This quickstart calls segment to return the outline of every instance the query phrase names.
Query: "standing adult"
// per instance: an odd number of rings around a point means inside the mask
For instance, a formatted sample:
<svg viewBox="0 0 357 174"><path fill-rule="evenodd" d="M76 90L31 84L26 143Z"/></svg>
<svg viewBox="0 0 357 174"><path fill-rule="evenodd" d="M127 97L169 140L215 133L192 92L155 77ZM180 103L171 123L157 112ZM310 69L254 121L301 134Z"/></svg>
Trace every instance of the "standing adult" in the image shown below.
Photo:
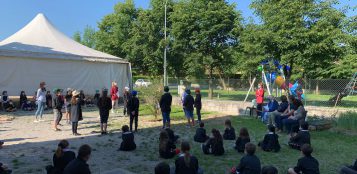
<svg viewBox="0 0 357 174"><path fill-rule="evenodd" d="M262 112L263 114L262 109L264 108L262 108L264 101L264 88L262 83L260 82L258 85L258 89L256 90L256 94L257 110L257 116L259 116L263 117Z"/></svg>
<svg viewBox="0 0 357 174"><path fill-rule="evenodd" d="M99 109L100 119L101 134L104 135L108 134L107 133L107 123L109 115L109 111L112 109L111 100L108 96L108 91L105 87L102 91L102 95L99 99L97 104Z"/></svg>
<svg viewBox="0 0 357 174"><path fill-rule="evenodd" d="M169 87L167 86L165 86L164 89L164 93L161 97L159 104L161 109L163 120L163 130L166 127L170 128L170 116L172 101L172 96L169 91Z"/></svg>
<svg viewBox="0 0 357 174"><path fill-rule="evenodd" d="M35 118L36 118L34 122L45 121L42 118L45 105L46 105L46 84L45 82L41 82L40 85L39 89L37 90L36 101L37 106L37 110L35 114ZM40 116L40 119L38 119L38 116Z"/></svg>
<svg viewBox="0 0 357 174"><path fill-rule="evenodd" d="M112 113L114 113L115 108L117 104L119 97L119 92L118 92L119 90L116 82L113 81L112 84L111 88L111 92L110 95L111 93L112 107Z"/></svg>
<svg viewBox="0 0 357 174"><path fill-rule="evenodd" d="M202 106L201 97L200 89L198 88L196 88L195 91L196 97L195 95L194 106L196 108L196 112L198 119L198 125L201 121L201 110Z"/></svg>
<svg viewBox="0 0 357 174"><path fill-rule="evenodd" d="M132 133L132 129L133 121L135 121L135 132L137 132L138 122L139 103L139 99L135 96L137 96L137 91L133 90L135 91L132 91L132 96L129 101L128 104L128 111L130 115L130 130Z"/></svg>
<svg viewBox="0 0 357 174"><path fill-rule="evenodd" d="M76 136L80 135L77 131L78 127L78 123L82 114L81 111L81 105L79 97L80 92L76 90L72 92L71 107L71 114L72 130L72 134Z"/></svg>
<svg viewBox="0 0 357 174"><path fill-rule="evenodd" d="M72 91L69 87L67 90L67 92L65 96L65 116L68 124L71 124L71 103L72 95Z"/></svg>
<svg viewBox="0 0 357 174"><path fill-rule="evenodd" d="M124 107L123 112L124 116L129 115L129 113L127 109L128 101L129 101L131 96L130 93L130 89L129 87L125 87L124 90L123 97L124 103Z"/></svg>
<svg viewBox="0 0 357 174"><path fill-rule="evenodd" d="M187 95L186 96L184 99L183 105L184 107L185 115L188 121L188 127L192 126L193 128L194 124L194 119L193 115L194 107L194 98L192 97L190 89L187 89L186 92ZM191 122L192 120L192 124Z"/></svg>
<svg viewBox="0 0 357 174"><path fill-rule="evenodd" d="M53 109L54 117L54 125L53 129L56 131L60 131L60 129L58 129L58 125L59 125L62 118L62 111L61 111L64 104L64 100L62 96L62 90L60 89L54 89L55 96L54 101Z"/></svg>

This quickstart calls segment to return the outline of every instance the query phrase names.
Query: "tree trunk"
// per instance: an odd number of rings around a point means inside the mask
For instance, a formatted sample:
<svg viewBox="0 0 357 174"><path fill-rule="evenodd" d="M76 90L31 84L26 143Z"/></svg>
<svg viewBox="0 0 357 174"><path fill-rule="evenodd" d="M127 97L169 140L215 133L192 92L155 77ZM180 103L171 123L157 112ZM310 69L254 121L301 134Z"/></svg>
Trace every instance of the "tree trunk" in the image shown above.
<svg viewBox="0 0 357 174"><path fill-rule="evenodd" d="M224 78L222 78L222 74L220 72L219 74L219 79L220 83L225 91L226 89L227 91L227 86L225 82Z"/></svg>
<svg viewBox="0 0 357 174"><path fill-rule="evenodd" d="M213 97L213 80L212 82L213 78L213 70L214 69L210 68L209 73L209 88L208 95L209 99L212 99Z"/></svg>

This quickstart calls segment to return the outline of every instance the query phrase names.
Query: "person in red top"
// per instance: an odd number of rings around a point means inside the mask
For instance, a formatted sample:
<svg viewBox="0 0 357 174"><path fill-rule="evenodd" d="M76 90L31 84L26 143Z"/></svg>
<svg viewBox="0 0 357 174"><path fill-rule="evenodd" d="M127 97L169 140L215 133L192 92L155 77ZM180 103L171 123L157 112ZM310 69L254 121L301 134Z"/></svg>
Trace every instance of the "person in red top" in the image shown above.
<svg viewBox="0 0 357 174"><path fill-rule="evenodd" d="M112 84L111 90L110 95L111 93L112 107L112 113L114 113L114 110L117 104L119 97L118 92L119 90L116 82L113 81Z"/></svg>
<svg viewBox="0 0 357 174"><path fill-rule="evenodd" d="M262 108L264 101L264 88L262 83L259 83L258 85L258 89L256 90L256 94L257 110L257 114L258 116L262 116Z"/></svg>

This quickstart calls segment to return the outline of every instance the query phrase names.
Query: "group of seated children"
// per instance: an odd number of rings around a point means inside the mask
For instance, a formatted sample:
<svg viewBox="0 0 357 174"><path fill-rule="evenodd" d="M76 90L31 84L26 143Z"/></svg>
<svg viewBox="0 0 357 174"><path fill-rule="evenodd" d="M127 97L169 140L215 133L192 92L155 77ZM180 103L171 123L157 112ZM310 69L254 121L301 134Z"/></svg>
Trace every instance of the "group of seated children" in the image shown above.
<svg viewBox="0 0 357 174"><path fill-rule="evenodd" d="M36 100L30 101L29 101L25 92L26 91L21 91L20 96L20 109L24 111L30 111L34 110L36 106L35 101Z"/></svg>
<svg viewBox="0 0 357 174"><path fill-rule="evenodd" d="M199 167L198 159L190 153L190 146L189 142L185 141L184 140L181 144L181 153L177 159L175 161L175 165L172 169L167 163L163 162L159 163L155 168L155 174L173 174L171 173L180 174L203 174L203 170Z"/></svg>
<svg viewBox="0 0 357 174"><path fill-rule="evenodd" d="M12 112L16 111L16 108L12 100L11 101L8 95L7 91L3 91L2 94L0 102L2 105L3 110L7 112Z"/></svg>
<svg viewBox="0 0 357 174"><path fill-rule="evenodd" d="M58 145L57 150L56 150L54 155L53 156L53 165L47 166L46 168L47 174L70 174L74 173L83 174L90 174L91 172L87 163L90 157L91 153L91 147L88 145L83 145L79 148L77 158L76 157L74 152L70 150L69 149L69 142L66 140L62 140Z"/></svg>

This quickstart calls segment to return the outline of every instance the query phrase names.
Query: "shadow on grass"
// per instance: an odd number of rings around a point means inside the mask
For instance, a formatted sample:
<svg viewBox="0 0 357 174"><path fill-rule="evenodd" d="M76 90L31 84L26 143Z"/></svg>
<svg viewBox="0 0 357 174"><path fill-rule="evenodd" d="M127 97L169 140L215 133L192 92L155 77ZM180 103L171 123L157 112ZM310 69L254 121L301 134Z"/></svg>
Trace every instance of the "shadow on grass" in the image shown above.
<svg viewBox="0 0 357 174"><path fill-rule="evenodd" d="M130 152L122 152L117 150L121 141L119 129L122 125L127 124L128 120L112 120L109 126L110 134L106 136L100 136L97 134L90 134L86 136L68 138L71 149L76 151L81 144L88 144L92 146L93 152L89 164L93 173L99 173L116 168L123 168L136 173L152 173L155 165L161 161L165 161L172 165L175 159L166 160L159 158L158 147L158 141L161 125L161 121L152 122L153 116L141 116L139 119L139 132L135 134L135 139L137 146L137 150ZM357 142L357 137L336 133L329 131L313 132L311 134L314 151L314 156L319 160L321 173L328 174L335 173L341 165L351 163L356 157L355 142ZM6 146L0 152L0 161L10 164L10 167L14 169L14 173L43 173L45 166L51 164L51 159L59 140L48 141L20 144ZM186 140L190 142L191 146L191 153L197 157L200 165L204 170L206 174L219 174L226 173L232 166L236 166L243 155L236 152L233 148L234 141L224 141L224 145L226 153L222 156L217 157L203 154L200 148L200 143L193 142L193 137L195 132L195 128L185 128L186 121L182 116L180 121L175 121L171 128L181 137L180 140ZM261 140L266 132L266 127L255 118L239 116L202 116L208 134L212 128L217 128L223 134L225 119L231 119L237 135L241 127L247 127L251 138L251 141L256 144ZM278 153L270 153L257 150L257 155L261 160L263 165L274 165L279 169L279 173L286 173L286 168L295 166L298 158L300 157L300 152L291 149L286 145L288 136L281 134L279 139L283 149ZM95 127L98 125L90 125Z"/></svg>

